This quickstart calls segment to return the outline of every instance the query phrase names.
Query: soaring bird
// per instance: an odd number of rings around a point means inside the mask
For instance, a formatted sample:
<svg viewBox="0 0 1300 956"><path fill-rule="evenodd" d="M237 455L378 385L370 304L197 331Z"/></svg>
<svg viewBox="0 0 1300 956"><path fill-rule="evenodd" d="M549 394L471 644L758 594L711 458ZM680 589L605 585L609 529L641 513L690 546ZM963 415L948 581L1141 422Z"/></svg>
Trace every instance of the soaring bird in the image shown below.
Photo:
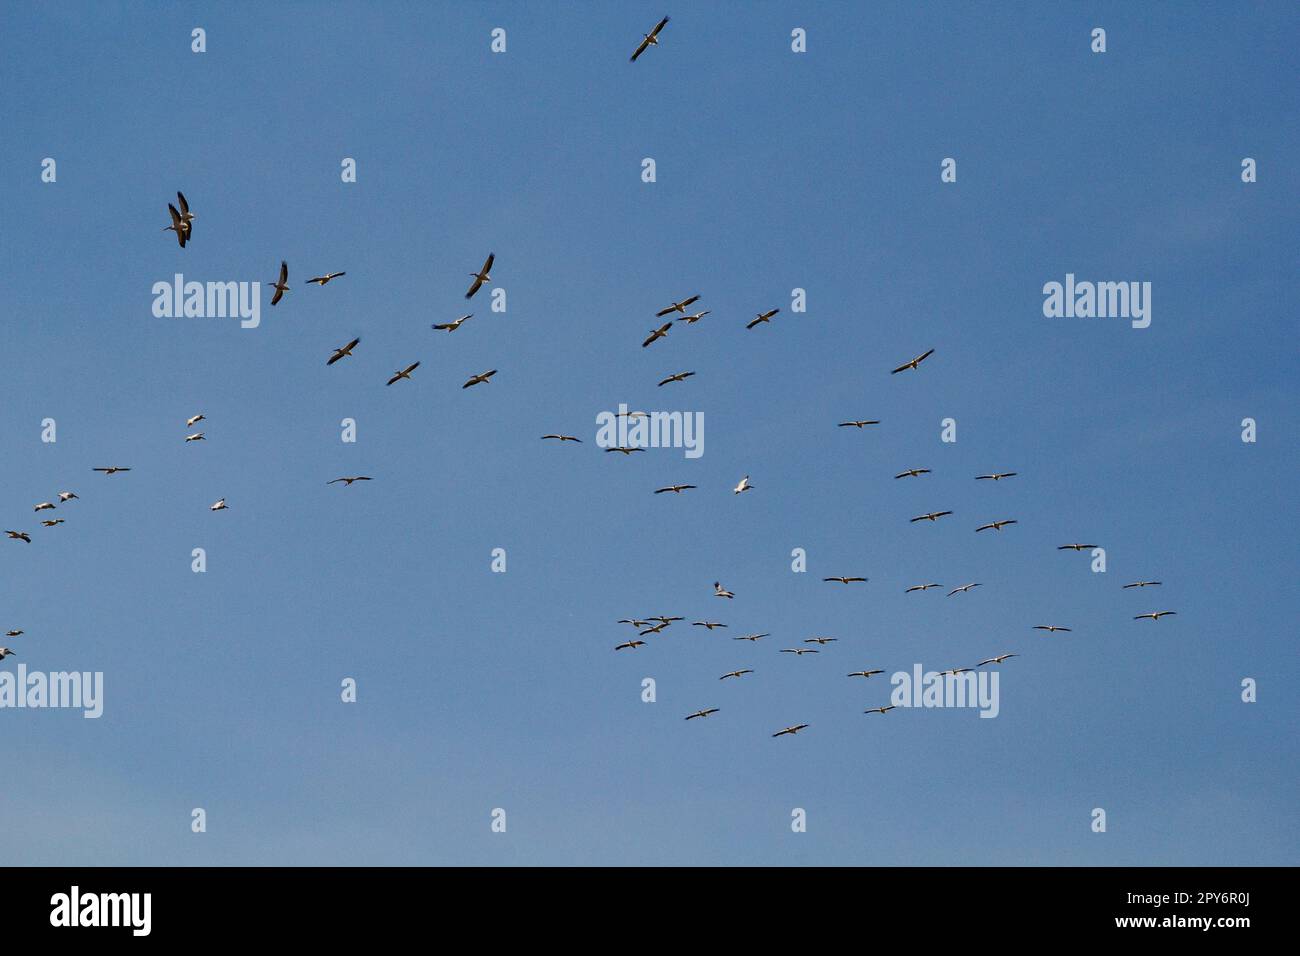
<svg viewBox="0 0 1300 956"><path fill-rule="evenodd" d="M710 708L708 709L700 710L686 717L685 720L689 721L689 720L697 718L704 718L719 711L719 708Z"/></svg>
<svg viewBox="0 0 1300 956"><path fill-rule="evenodd" d="M184 224L187 242L192 236L192 223L196 218L191 212L186 197L178 190L177 197L180 208L180 217Z"/></svg>
<svg viewBox="0 0 1300 956"><path fill-rule="evenodd" d="M79 496L72 492L68 492L59 492L58 496L60 503L64 503L72 499L79 499Z"/></svg>
<svg viewBox="0 0 1300 956"><path fill-rule="evenodd" d="M879 713L883 714L896 708L896 705L889 705L865 710L864 713Z"/></svg>
<svg viewBox="0 0 1300 956"><path fill-rule="evenodd" d="M859 677L868 678L874 675L884 673L884 669L872 669L870 670L862 670L854 672L851 672L845 676L852 677Z"/></svg>
<svg viewBox="0 0 1300 956"><path fill-rule="evenodd" d="M450 332L456 331L465 321L474 315L471 313L462 316L450 323L438 324L433 324L431 327L435 330L440 330Z"/></svg>
<svg viewBox="0 0 1300 956"><path fill-rule="evenodd" d="M29 533L24 532L8 530L4 532L10 539L21 540L25 541L27 543L31 543L31 539Z"/></svg>
<svg viewBox="0 0 1300 956"><path fill-rule="evenodd" d="M227 510L228 506L226 503L226 499L222 498L209 507L211 511Z"/></svg>
<svg viewBox="0 0 1300 956"><path fill-rule="evenodd" d="M334 351L331 357L327 361L327 366L335 363L345 357L350 357L354 348L359 344L361 338L357 337L348 343Z"/></svg>
<svg viewBox="0 0 1300 956"><path fill-rule="evenodd" d="M1002 479L1012 477L1017 475L1016 471L1006 473L995 473L977 476L976 475L975 480L989 480L998 481Z"/></svg>
<svg viewBox="0 0 1300 956"><path fill-rule="evenodd" d="M0 660L3 660L5 657L14 655L15 653L11 648L5 647L0 647Z"/></svg>
<svg viewBox="0 0 1300 956"><path fill-rule="evenodd" d="M206 416L200 413L187 419L186 424L187 429L194 426L197 422L206 420Z"/></svg>
<svg viewBox="0 0 1300 956"><path fill-rule="evenodd" d="M914 370L918 369L920 363L930 356L936 350L930 349L921 355L906 363L892 370L890 374L895 374L910 369Z"/></svg>
<svg viewBox="0 0 1300 956"><path fill-rule="evenodd" d="M604 452L609 453L616 452L621 453L627 456L635 452L640 452L644 451L644 448L636 446L613 446L615 447L606 448Z"/></svg>
<svg viewBox="0 0 1300 956"><path fill-rule="evenodd" d="M861 430L864 426L871 425L876 425L880 424L880 420L852 420L839 423L837 427L855 427Z"/></svg>
<svg viewBox="0 0 1300 956"><path fill-rule="evenodd" d="M669 21L670 17L666 16L648 33L643 35L642 40L630 58L630 62L635 62L642 53L650 46L657 46L658 42L657 38L659 33Z"/></svg>
<svg viewBox="0 0 1300 956"><path fill-rule="evenodd" d="M782 649L780 653L792 653L801 656L805 654L816 654L820 652L816 649L808 648L794 648L790 649Z"/></svg>
<svg viewBox="0 0 1300 956"><path fill-rule="evenodd" d="M656 329L651 330L647 339L642 344L642 348L646 347L661 338L665 337L672 326L671 320Z"/></svg>
<svg viewBox="0 0 1300 956"><path fill-rule="evenodd" d="M771 635L768 633L762 633L760 634L751 634L743 636L738 636L732 639L734 640L740 640L754 642Z"/></svg>
<svg viewBox="0 0 1300 956"><path fill-rule="evenodd" d="M465 296L466 300L472 298L479 290L484 283L491 283L491 277L490 272L494 263L494 253L490 253L483 265L482 269L475 273L471 273L473 280L472 284Z"/></svg>
<svg viewBox="0 0 1300 956"><path fill-rule="evenodd" d="M557 440L562 443L567 442L573 442L582 443L582 440L574 436L556 433L542 436L542 440Z"/></svg>
<svg viewBox="0 0 1300 956"><path fill-rule="evenodd" d="M812 637L804 640L804 643L815 643L823 647L826 643L837 642L839 638L829 637Z"/></svg>
<svg viewBox="0 0 1300 956"><path fill-rule="evenodd" d="M684 620L684 617L678 616L664 616L652 616L647 620L659 621L665 624L671 624L672 622Z"/></svg>
<svg viewBox="0 0 1300 956"><path fill-rule="evenodd" d="M931 473L931 469L925 468L919 469L909 469L894 476L895 480L906 477L916 477L922 475Z"/></svg>
<svg viewBox="0 0 1300 956"><path fill-rule="evenodd" d="M705 316L711 314L711 310L704 310L689 315L685 315L681 318L677 319L678 322L684 322L688 324L693 324L697 322Z"/></svg>
<svg viewBox="0 0 1300 956"><path fill-rule="evenodd" d="M183 439L186 443L205 440L205 433L200 431L187 436Z"/></svg>
<svg viewBox="0 0 1300 956"><path fill-rule="evenodd" d="M385 384L389 386L402 379L410 380L410 373L414 371L421 363L416 361L402 370L396 371L393 375Z"/></svg>
<svg viewBox="0 0 1300 956"><path fill-rule="evenodd" d="M722 587L719 581L714 581L714 592L717 597L730 599L734 597L734 593Z"/></svg>
<svg viewBox="0 0 1300 956"><path fill-rule="evenodd" d="M478 384L488 383L492 376L497 373L497 369L493 369L473 376L461 386L463 390Z"/></svg>
<svg viewBox="0 0 1300 956"><path fill-rule="evenodd" d="M288 269L287 262L282 260L278 279L270 285L275 290L270 303L273 306L279 302L285 292L290 290L287 284Z"/></svg>
<svg viewBox="0 0 1300 956"><path fill-rule="evenodd" d="M179 246L184 249L190 233L190 229L181 214L172 203L168 203L168 208L172 223L162 231L174 231L177 236Z"/></svg>
<svg viewBox="0 0 1300 956"><path fill-rule="evenodd" d="M686 307L697 301L701 297L698 295L694 295L680 301L672 303L669 307L664 308L656 313L656 317L663 317L671 313L676 312L685 315L686 311Z"/></svg>
<svg viewBox="0 0 1300 956"><path fill-rule="evenodd" d="M1004 527L1009 525L1019 523L1014 519L1006 519L992 522L981 526L976 529L976 532L992 529L992 530L999 531Z"/></svg>
<svg viewBox="0 0 1300 956"><path fill-rule="evenodd" d="M642 646L645 646L646 642L639 640L632 640L616 645L615 650L630 649L635 649Z"/></svg>
<svg viewBox="0 0 1300 956"><path fill-rule="evenodd" d="M746 491L750 490L754 487L749 482L749 475L744 476L733 490L736 495Z"/></svg>
<svg viewBox="0 0 1300 956"><path fill-rule="evenodd" d="M660 494L669 492L679 494L684 490L695 489L697 486L686 484L677 484L655 489L654 494Z"/></svg>
<svg viewBox="0 0 1300 956"><path fill-rule="evenodd" d="M1094 544L1090 544L1074 543L1072 544L1058 546L1057 550L1072 550L1079 551L1088 550L1098 547Z"/></svg>
<svg viewBox="0 0 1300 956"><path fill-rule="evenodd" d="M23 629L14 629L6 632L5 636L10 638L20 636L25 633Z"/></svg>
<svg viewBox="0 0 1300 956"><path fill-rule="evenodd" d="M938 583L927 583L927 584L912 586L905 589L905 594L917 591L924 591L932 588L941 587L942 585Z"/></svg>
<svg viewBox="0 0 1300 956"><path fill-rule="evenodd" d="M779 307L762 313L758 313L754 319L747 324L746 329L751 329L762 323L770 323L772 317L780 312Z"/></svg>
<svg viewBox="0 0 1300 956"><path fill-rule="evenodd" d="M801 730L806 728L811 725L804 723L786 727L780 731L772 735L774 737L778 737L784 735L794 735Z"/></svg>
<svg viewBox="0 0 1300 956"><path fill-rule="evenodd" d="M628 624L633 626L638 629L647 626L650 622L646 620L628 619L621 619L615 623L624 624Z"/></svg>
<svg viewBox="0 0 1300 956"><path fill-rule="evenodd" d="M113 466L111 467L100 467L92 468L93 471L105 473L107 475L111 475L120 472L125 472L133 470L129 467Z"/></svg>
<svg viewBox="0 0 1300 956"><path fill-rule="evenodd" d="M717 628L725 628L728 626L717 622L707 621L702 621L698 622L693 622L691 626L703 626L710 630Z"/></svg>
<svg viewBox="0 0 1300 956"><path fill-rule="evenodd" d="M1073 630L1068 627L1049 625L1036 625L1031 629L1038 629L1047 631L1053 633L1057 631L1070 632Z"/></svg>
<svg viewBox="0 0 1300 956"><path fill-rule="evenodd" d="M667 384L677 382L682 382L687 378L695 375L695 371L688 371L684 372L678 373L669 376L658 383L658 388Z"/></svg>
<svg viewBox="0 0 1300 956"><path fill-rule="evenodd" d="M962 593L967 592L975 587L982 586L981 583L969 583L969 584L958 587L949 592L947 596L952 596L958 593Z"/></svg>
<svg viewBox="0 0 1300 956"><path fill-rule="evenodd" d="M842 576L830 577L823 578L823 582L836 582L844 584L859 582L864 583L868 581L868 577L854 576L850 577Z"/></svg>
<svg viewBox="0 0 1300 956"><path fill-rule="evenodd" d="M34 507L34 512L39 512L43 510L50 510L56 508L55 504L49 501L40 503Z"/></svg>
<svg viewBox="0 0 1300 956"><path fill-rule="evenodd" d="M962 673L970 672L973 668L966 667L961 668L955 668L939 672L941 676L956 676Z"/></svg>
<svg viewBox="0 0 1300 956"><path fill-rule="evenodd" d="M342 477L331 480L327 482L327 485L340 482L344 482L345 486L349 486L353 483L359 481L368 481L373 480L370 476L351 476L349 477Z"/></svg>
<svg viewBox="0 0 1300 956"><path fill-rule="evenodd" d="M332 280L338 277L345 276L345 272L340 271L326 274L308 279L308 283L314 283L323 287Z"/></svg>
<svg viewBox="0 0 1300 956"><path fill-rule="evenodd" d="M65 523L65 519L59 518L61 519L45 520L40 521L43 527L53 527Z"/></svg>
<svg viewBox="0 0 1300 956"><path fill-rule="evenodd" d="M976 666L984 666L988 664L1000 664L1008 659L1020 655L1013 653L1007 653L978 662Z"/></svg>
<svg viewBox="0 0 1300 956"><path fill-rule="evenodd" d="M1123 586L1123 589L1138 588L1142 588L1148 586L1157 586L1163 583L1159 581L1138 581Z"/></svg>
<svg viewBox="0 0 1300 956"><path fill-rule="evenodd" d="M1135 620L1148 618L1154 621L1158 621L1161 617L1175 615L1176 611L1161 611L1135 616Z"/></svg>
<svg viewBox="0 0 1300 956"><path fill-rule="evenodd" d="M661 622L659 623L639 632L639 636L644 636L653 634L657 634L664 630L669 625L665 623Z"/></svg>
<svg viewBox="0 0 1300 956"><path fill-rule="evenodd" d="M719 678L719 680L724 680L730 678L738 678L746 674L754 673L753 669L741 669L726 673Z"/></svg>
<svg viewBox="0 0 1300 956"><path fill-rule="evenodd" d="M920 515L910 519L909 523L914 523L923 520L928 520L932 522L936 521L940 517L953 514L951 511L940 511Z"/></svg>

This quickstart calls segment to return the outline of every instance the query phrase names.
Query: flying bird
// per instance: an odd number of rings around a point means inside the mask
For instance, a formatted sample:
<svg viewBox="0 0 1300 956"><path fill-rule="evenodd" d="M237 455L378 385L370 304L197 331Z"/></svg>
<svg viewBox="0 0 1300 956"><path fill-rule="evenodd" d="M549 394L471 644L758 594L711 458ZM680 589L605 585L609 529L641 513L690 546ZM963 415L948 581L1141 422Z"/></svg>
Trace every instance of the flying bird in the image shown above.
<svg viewBox="0 0 1300 956"><path fill-rule="evenodd" d="M651 330L647 339L642 344L642 348L646 347L661 338L665 337L672 326L671 320L656 329Z"/></svg>
<svg viewBox="0 0 1300 956"><path fill-rule="evenodd" d="M644 636L652 634L657 634L664 630L669 625L661 622L659 623L639 632L639 636Z"/></svg>
<svg viewBox="0 0 1300 956"><path fill-rule="evenodd" d="M684 617L678 616L661 616L650 617L649 620L662 622L665 624L671 624L672 622L684 620Z"/></svg>
<svg viewBox="0 0 1300 956"><path fill-rule="evenodd" d="M679 494L684 490L695 489L697 486L686 484L679 484L663 487L655 490L653 494L659 494L669 492Z"/></svg>
<svg viewBox="0 0 1300 956"><path fill-rule="evenodd" d="M864 713L879 713L883 714L896 708L896 705L889 705L865 710Z"/></svg>
<svg viewBox="0 0 1300 956"><path fill-rule="evenodd" d="M18 540L22 540L27 543L31 543L31 539L29 533L24 532L8 530L4 533L11 539Z"/></svg>
<svg viewBox="0 0 1300 956"><path fill-rule="evenodd" d="M1013 653L999 655L999 656L981 661L976 665L977 667L989 664L1000 664L1008 659L1020 655Z"/></svg>
<svg viewBox="0 0 1300 956"><path fill-rule="evenodd" d="M1012 477L1017 475L1016 471L1007 473L995 473L977 476L976 475L975 480L989 480L998 481L1002 479Z"/></svg>
<svg viewBox="0 0 1300 956"><path fill-rule="evenodd" d="M352 476L350 477L342 477L331 480L327 482L327 485L340 482L344 482L345 486L349 486L353 483L359 481L367 481L374 480L368 476Z"/></svg>
<svg viewBox="0 0 1300 956"><path fill-rule="evenodd" d="M618 452L623 454L626 456L631 454L631 453L644 451L644 448L635 446L616 446L605 449L606 453Z"/></svg>
<svg viewBox="0 0 1300 956"><path fill-rule="evenodd" d="M909 469L894 476L895 480L906 477L916 477L922 475L931 473L931 469L925 468L920 469Z"/></svg>
<svg viewBox="0 0 1300 956"><path fill-rule="evenodd" d="M776 308L763 313L756 314L758 315L746 325L746 329L752 329L762 323L770 323L772 317L780 312L780 308Z"/></svg>
<svg viewBox="0 0 1300 956"><path fill-rule="evenodd" d="M801 730L806 728L811 725L805 723L787 727L771 736L778 737L784 735L794 735Z"/></svg>
<svg viewBox="0 0 1300 956"><path fill-rule="evenodd" d="M804 643L815 643L822 646L828 643L837 642L839 638L829 637L812 637L804 640Z"/></svg>
<svg viewBox="0 0 1300 956"><path fill-rule="evenodd" d="M65 519L59 518L61 519L46 520L42 520L41 524L45 527L53 527L65 523Z"/></svg>
<svg viewBox="0 0 1300 956"><path fill-rule="evenodd" d="M465 321L474 315L471 313L462 316L450 323L438 324L433 324L431 327L435 330L440 330L450 332L456 331Z"/></svg>
<svg viewBox="0 0 1300 956"><path fill-rule="evenodd" d="M187 436L183 439L186 443L205 440L205 433L200 431Z"/></svg>
<svg viewBox="0 0 1300 956"><path fill-rule="evenodd" d="M646 642L639 640L632 640L616 645L615 650L630 649L635 649L639 647L644 646Z"/></svg>
<svg viewBox="0 0 1300 956"><path fill-rule="evenodd" d="M1159 581L1138 581L1123 586L1123 589L1138 588L1142 588L1148 586L1157 586L1163 583Z"/></svg>
<svg viewBox="0 0 1300 956"><path fill-rule="evenodd" d="M287 262L282 260L278 279L270 285L275 290L270 303L273 306L279 302L285 292L290 290L287 284L288 269Z"/></svg>
<svg viewBox="0 0 1300 956"><path fill-rule="evenodd" d="M1000 531L1004 527L1009 525L1019 523L1014 519L1006 519L992 522L981 526L976 529L977 533L982 531L991 529L996 531Z"/></svg>
<svg viewBox="0 0 1300 956"><path fill-rule="evenodd" d="M740 640L754 642L771 635L767 633L762 633L760 634L753 634L742 636L734 637L733 640Z"/></svg>
<svg viewBox="0 0 1300 956"><path fill-rule="evenodd" d="M687 371L671 375L659 382L657 387L661 387L667 384L675 382L682 382L687 378L695 375L696 373L692 371Z"/></svg>
<svg viewBox="0 0 1300 956"><path fill-rule="evenodd" d="M939 672L941 676L955 676L962 673L970 672L973 668L966 667L962 668L955 668Z"/></svg>
<svg viewBox="0 0 1300 956"><path fill-rule="evenodd" d="M676 312L685 315L686 311L686 307L697 301L701 297L698 295L693 295L681 301L672 303L669 307L664 308L656 313L656 317L663 317L671 313Z"/></svg>
<svg viewBox="0 0 1300 956"><path fill-rule="evenodd" d="M228 506L226 503L226 499L222 498L210 506L210 510L215 511L224 510L228 510Z"/></svg>
<svg viewBox="0 0 1300 956"><path fill-rule="evenodd" d="M1038 629L1050 632L1062 631L1063 632L1072 632L1071 628L1067 627L1048 625L1036 625L1031 629Z"/></svg>
<svg viewBox="0 0 1300 956"><path fill-rule="evenodd" d="M92 468L93 471L105 473L107 475L111 475L120 472L124 472L133 470L129 467L111 466L113 467L100 467Z"/></svg>
<svg viewBox="0 0 1300 956"><path fill-rule="evenodd" d="M40 503L34 507L34 512L39 512L43 510L50 510L56 507L53 503L48 501Z"/></svg>
<svg viewBox="0 0 1300 956"><path fill-rule="evenodd" d="M3 660L5 657L14 655L15 653L11 648L5 647L0 647L0 660Z"/></svg>
<svg viewBox="0 0 1300 956"><path fill-rule="evenodd" d="M871 425L876 425L880 424L880 420L852 420L839 423L837 427L855 427L861 430L864 426Z"/></svg>
<svg viewBox="0 0 1300 956"><path fill-rule="evenodd" d="M494 262L494 253L490 253L483 265L482 269L475 273L471 273L473 280L472 284L465 296L466 300L472 298L479 290L483 284L491 282L490 270L492 269Z"/></svg>
<svg viewBox="0 0 1300 956"><path fill-rule="evenodd" d="M719 680L724 680L730 678L738 678L746 674L753 673L753 669L741 669L726 673L719 678Z"/></svg>
<svg viewBox="0 0 1300 956"><path fill-rule="evenodd" d="M77 499L80 497L72 492L59 492L58 497L61 504L72 499Z"/></svg>
<svg viewBox="0 0 1300 956"><path fill-rule="evenodd" d="M895 374L910 369L914 370L918 369L920 363L930 356L936 350L930 349L921 355L906 363L892 370L890 374Z"/></svg>
<svg viewBox="0 0 1300 956"><path fill-rule="evenodd" d="M402 379L410 380L410 373L414 371L421 363L418 361L411 364L402 370L396 371L391 378L387 381L386 385L390 386L394 383Z"/></svg>
<svg viewBox="0 0 1300 956"><path fill-rule="evenodd" d="M909 523L914 523L923 520L928 520L932 522L936 521L940 517L953 514L951 511L939 511L920 515L910 519Z"/></svg>
<svg viewBox="0 0 1300 956"><path fill-rule="evenodd" d="M164 227L164 231L173 231L177 234L178 243L181 248L185 247L190 231L189 227L180 213L173 204L169 203L168 208L172 222L168 227Z"/></svg>
<svg viewBox="0 0 1300 956"><path fill-rule="evenodd" d="M676 321L680 322L684 322L688 324L693 324L697 322L705 316L711 314L711 310L704 310L688 315L686 315Z"/></svg>
<svg viewBox="0 0 1300 956"><path fill-rule="evenodd" d="M720 582L716 581L714 583L714 592L716 597L732 599L735 595L721 586Z"/></svg>
<svg viewBox="0 0 1300 956"><path fill-rule="evenodd" d="M746 491L750 490L754 487L749 482L749 475L744 476L733 490L736 495Z"/></svg>
<svg viewBox="0 0 1300 956"><path fill-rule="evenodd" d="M25 633L23 629L17 629L13 630L10 630L6 632L5 636L10 638L20 636Z"/></svg>
<svg viewBox="0 0 1300 956"><path fill-rule="evenodd" d="M346 275L346 273L341 271L326 274L308 279L308 283L314 283L323 287L333 279Z"/></svg>
<svg viewBox="0 0 1300 956"><path fill-rule="evenodd" d="M1088 550L1098 547L1094 544L1088 544L1074 543L1072 544L1058 546L1057 550L1073 550L1077 551Z"/></svg>
<svg viewBox="0 0 1300 956"><path fill-rule="evenodd" d="M567 442L573 442L582 443L582 440L576 437L562 434L549 434L547 435L541 436L542 440L557 440L562 443Z"/></svg>
<svg viewBox="0 0 1300 956"><path fill-rule="evenodd" d="M354 348L359 344L361 338L357 337L348 343L334 351L331 357L327 361L327 366L331 365L345 357L350 357Z"/></svg>
<svg viewBox="0 0 1300 956"><path fill-rule="evenodd" d="M863 670L849 673L845 676L852 677L859 677L868 678L874 675L884 673L884 669L874 669L870 670Z"/></svg>
<svg viewBox="0 0 1300 956"><path fill-rule="evenodd" d="M473 376L462 385L463 390L478 384L488 383L492 376L496 374L498 370L494 369Z"/></svg>
<svg viewBox="0 0 1300 956"><path fill-rule="evenodd" d="M177 197L180 207L180 217L185 226L185 231L187 242L192 236L192 223L196 217L191 212L187 201L183 194L178 190Z"/></svg>
<svg viewBox="0 0 1300 956"><path fill-rule="evenodd" d="M193 425L202 420L206 420L206 416L200 413L187 419L186 424L187 428L193 427Z"/></svg>
<svg viewBox="0 0 1300 956"><path fill-rule="evenodd" d="M836 582L844 584L859 582L864 583L868 581L867 577L854 576L852 577L839 576L837 577L829 577L823 578L823 582Z"/></svg>
<svg viewBox="0 0 1300 956"><path fill-rule="evenodd" d="M705 621L698 622L693 622L691 626L703 626L710 630L717 628L725 628L728 626L717 622Z"/></svg>
<svg viewBox="0 0 1300 956"><path fill-rule="evenodd" d="M1173 611L1161 611L1135 616L1135 620L1148 618L1154 621L1158 621L1161 617L1174 615L1177 613Z"/></svg>
<svg viewBox="0 0 1300 956"><path fill-rule="evenodd" d="M708 709L700 710L686 717L685 720L689 721L689 720L697 718L704 718L719 711L719 708L710 708Z"/></svg>
<svg viewBox="0 0 1300 956"><path fill-rule="evenodd" d="M780 653L792 653L801 656L805 654L816 654L820 652L816 649L808 648L795 648L791 649L782 649Z"/></svg>
<svg viewBox="0 0 1300 956"><path fill-rule="evenodd" d="M638 46L630 58L630 62L635 62L642 53L650 46L658 46L658 35L663 28L669 21L670 17L666 16L648 33L643 35L642 41Z"/></svg>
<svg viewBox="0 0 1300 956"><path fill-rule="evenodd" d="M952 596L958 593L963 593L981 585L981 583L971 583L966 585L958 587L949 592L947 596Z"/></svg>
<svg viewBox="0 0 1300 956"><path fill-rule="evenodd" d="M905 594L917 591L924 591L933 588L940 587L943 585L936 583L927 583L927 584L912 586L905 589Z"/></svg>

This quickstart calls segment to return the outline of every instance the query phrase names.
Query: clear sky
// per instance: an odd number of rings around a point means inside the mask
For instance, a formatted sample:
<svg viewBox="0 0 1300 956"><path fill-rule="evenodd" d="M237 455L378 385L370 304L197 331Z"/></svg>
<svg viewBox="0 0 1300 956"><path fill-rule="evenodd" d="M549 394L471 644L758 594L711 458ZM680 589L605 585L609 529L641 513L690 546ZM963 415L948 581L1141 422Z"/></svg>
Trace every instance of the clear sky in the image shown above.
<svg viewBox="0 0 1300 956"><path fill-rule="evenodd" d="M33 543L0 539L0 629L25 629L0 669L103 671L104 716L90 721L74 710L0 710L0 861L16 864L1297 864L1295 176L1297 8L1292 4L841 4L154 4L11 7L0 30L3 528L31 531ZM172 279L267 282L284 258L293 290L251 330L231 319L155 318L151 286ZM892 672L965 666L1006 651L996 720L958 709L862 711L888 702ZM595 445L596 416L619 405L704 413L705 451L608 455ZM1043 284L1078 279L1152 282L1152 323L1043 316ZM641 349L659 307L696 292L711 315ZM639 651L612 650L632 633L619 617L686 616ZM489 249L507 311L462 294ZM178 188L198 215L187 249L162 230ZM667 12L661 45L629 64L637 39ZM814 656L779 654L819 633L840 638ZM1059 543L1104 545L1106 573ZM184 444L186 418L202 411L207 441ZM37 516L31 507L65 489L81 498ZM476 316L451 336L429 328L472 309ZM325 358L356 335L356 355L327 369ZM392 371L418 359L413 380L384 387ZM780 306L772 324L745 331L754 313ZM339 269L348 275L321 289L303 279ZM465 378L494 367L493 382L463 391ZM955 512L935 525L907 520L933 509ZM675 481L699 486L680 496L651 494ZM888 370L933 347L919 371ZM190 832L192 808L207 810L207 833ZM1107 29L1107 52L1090 52L1092 28ZM1242 158L1258 161L1258 182L1241 182ZM1242 679L1258 681L1258 703L1241 702ZM340 441L341 419L357 420L358 441ZM807 53L790 51L792 29L807 30ZM494 27L506 29L507 53L490 52ZM192 28L205 28L207 52L191 53ZM957 442L940 441L942 419L957 420ZM539 441L560 430L583 444Z"/></svg>

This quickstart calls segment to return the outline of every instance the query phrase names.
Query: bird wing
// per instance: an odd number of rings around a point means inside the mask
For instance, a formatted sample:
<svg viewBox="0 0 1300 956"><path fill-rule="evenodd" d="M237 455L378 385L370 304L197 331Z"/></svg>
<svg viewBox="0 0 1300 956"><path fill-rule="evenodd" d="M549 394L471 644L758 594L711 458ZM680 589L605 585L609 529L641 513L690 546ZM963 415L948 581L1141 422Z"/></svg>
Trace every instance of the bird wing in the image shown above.
<svg viewBox="0 0 1300 956"><path fill-rule="evenodd" d="M642 41L638 46L630 58L630 62L635 62L638 58L645 50L649 44L649 39L644 37Z"/></svg>
<svg viewBox="0 0 1300 956"><path fill-rule="evenodd" d="M483 283L481 279L475 276L475 279L465 296L466 300L472 298L481 287Z"/></svg>

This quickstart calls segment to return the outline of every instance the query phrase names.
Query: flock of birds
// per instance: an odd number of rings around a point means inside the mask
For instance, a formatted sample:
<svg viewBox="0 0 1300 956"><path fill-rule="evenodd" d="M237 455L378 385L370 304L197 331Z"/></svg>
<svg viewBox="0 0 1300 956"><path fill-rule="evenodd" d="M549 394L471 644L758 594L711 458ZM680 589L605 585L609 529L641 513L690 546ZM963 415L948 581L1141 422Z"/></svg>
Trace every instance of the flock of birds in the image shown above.
<svg viewBox="0 0 1300 956"><path fill-rule="evenodd" d="M652 328L641 345L644 349L666 337L675 324L694 325L712 313L708 310L688 311L701 297L693 294L655 312L655 318L668 320ZM643 638L662 635L672 624L686 620L680 616L661 615L642 618L628 617L616 623L636 628L637 637L616 644L615 651L636 650L648 645ZM178 191L176 204L167 203L171 222L164 230L173 232L182 250L192 240L195 217L185 196ZM799 646L780 649L780 653L800 657L821 652L839 640L831 635L805 638ZM490 253L479 269L473 271L465 299L472 299L491 279L496 256ZM282 259L277 277L269 283L273 307L290 291L288 264ZM1008 652L981 660L970 667L955 667L939 673L954 676L984 667L995 667L1020 654ZM630 58L634 63L648 48L659 45L659 35L670 20L665 16L642 39ZM331 366L353 356L362 339L356 337L333 350L325 364ZM33 510L40 515L79 498L73 491L59 491L56 501L37 502ZM936 351L932 348L892 369L890 375L918 370ZM769 323L781 312L777 307L758 312L745 326L748 331ZM421 363L416 360L393 372L386 386L409 380ZM825 583L846 585L867 584L868 577L860 575L838 575L822 578ZM975 528L976 532L999 531L1018 523L1014 517L989 521ZM434 331L453 333L474 316L471 312L450 322L431 325ZM753 667L740 667L721 674L718 681L741 680L757 673ZM461 387L465 389L488 383L497 372L496 368L470 376ZM935 522L954 513L950 510L938 510L910 517L910 523ZM997 483L1017 477L1019 472L1007 471L976 475L975 480ZM347 274L343 270L312 277L306 281L322 288ZM693 370L669 374L658 382L658 387L683 382L697 374ZM839 422L837 427L862 429L881 424L877 419L855 419ZM848 672L846 677L867 679L886 673L882 667L863 668ZM655 489L654 494L680 494L697 488L692 484L673 484ZM557 431L540 437L544 440L581 444L582 438ZM894 475L895 480L921 477L932 473L930 468L908 468ZM772 737L793 736L811 726L800 722L777 730ZM1135 615L1133 619L1157 621L1177 613L1169 609ZM707 707L687 714L686 722L719 714L720 707ZM729 627L725 623L707 619L690 624L710 632ZM1070 633L1073 628L1054 624L1036 624L1031 628L1050 633ZM22 530L5 530L8 539L32 544L32 533ZM344 484L373 480L370 475L336 477L325 484ZM107 476L130 472L130 466L102 466L91 469ZM736 595L715 580L712 593L719 599L733 601ZM1140 580L1122 586L1126 590L1161 586L1161 580ZM772 635L767 633L752 633L732 638L752 645ZM1074 542L1057 546L1057 550L1092 551L1094 544ZM606 453L632 454L644 451L641 446L606 447ZM972 582L949 589L948 598L982 586L982 582ZM736 495L755 490L747 474L732 489ZM932 582L910 585L904 593L924 592L944 585ZM40 525L50 530L65 523L62 517L41 519ZM185 423L187 431L207 418L202 413L190 416ZM203 430L186 434L184 443L207 440ZM890 704L868 708L864 713L884 714L896 708ZM229 510L225 497L210 505L211 512ZM21 628L9 629L4 637L17 638L25 633ZM0 647L0 661L15 653L10 647ZM629 418L645 412L628 412Z"/></svg>

